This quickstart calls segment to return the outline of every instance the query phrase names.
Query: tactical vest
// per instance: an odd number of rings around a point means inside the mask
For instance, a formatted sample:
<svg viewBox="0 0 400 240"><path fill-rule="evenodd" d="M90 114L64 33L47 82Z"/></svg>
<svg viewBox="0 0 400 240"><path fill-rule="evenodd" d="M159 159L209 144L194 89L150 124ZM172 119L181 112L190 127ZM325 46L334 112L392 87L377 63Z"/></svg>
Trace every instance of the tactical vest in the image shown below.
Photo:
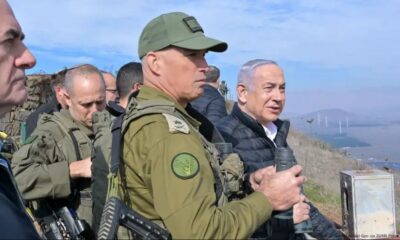
<svg viewBox="0 0 400 240"><path fill-rule="evenodd" d="M52 134L58 147L64 155L65 159L70 163L75 161L84 159L91 156L92 146L92 141L86 134L82 132L76 124L69 118L65 116L61 112L56 112L51 115L47 114L42 114L38 122L38 126L47 122L55 122L61 131L61 135L58 131L52 131ZM77 196L85 198L85 202L89 201L88 199L91 199L90 188L90 178L84 179L83 178L72 182L72 195L68 201L69 202L78 201ZM91 204L91 200L87 204Z"/></svg>
<svg viewBox="0 0 400 240"><path fill-rule="evenodd" d="M38 124L42 124L46 122L55 122L63 133L61 136L56 135L52 135L54 136L58 146L64 154L68 162L72 162L76 160L81 160L91 156L92 146L92 140L85 134L84 134L74 122L59 112L55 112L51 115L47 114L43 114L39 120ZM66 146L61 140L65 137L67 137L73 145Z"/></svg>
<svg viewBox="0 0 400 240"><path fill-rule="evenodd" d="M237 154L230 154L226 160L220 159L220 154L214 145L208 141L192 126L191 130L195 131L200 138L214 175L217 203L218 207L225 205L228 201L228 197L235 195L239 195L243 193L242 189L243 173L243 165ZM191 126L185 119L185 117L175 107L173 103L162 100L148 100L138 101L135 99L131 99L126 111L126 115L124 115L121 128L121 139L127 130L130 123L139 118L146 115L159 114L169 115L178 118L183 121L189 126ZM121 153L122 146L114 146L114 138L113 141L113 151L117 148ZM122 181L126 181L125 179L124 169L120 172ZM110 188L109 195L117 195ZM124 195L125 201L127 201L126 197L130 197L125 192ZM110 187L117 186L114 182ZM120 160L124 161L121 157Z"/></svg>

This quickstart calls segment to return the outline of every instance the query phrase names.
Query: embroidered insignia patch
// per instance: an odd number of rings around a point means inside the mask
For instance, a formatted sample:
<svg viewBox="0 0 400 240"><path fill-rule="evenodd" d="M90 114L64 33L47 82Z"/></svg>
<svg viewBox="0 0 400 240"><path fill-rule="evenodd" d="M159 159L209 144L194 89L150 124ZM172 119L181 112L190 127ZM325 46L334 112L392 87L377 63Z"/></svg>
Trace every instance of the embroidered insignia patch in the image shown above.
<svg viewBox="0 0 400 240"><path fill-rule="evenodd" d="M180 153L173 158L171 166L173 173L179 178L184 179L188 179L194 177L199 171L199 165L198 161L192 154L186 153Z"/></svg>
<svg viewBox="0 0 400 240"><path fill-rule="evenodd" d="M169 127L169 131L172 133L180 132L185 133L189 133L189 127L187 123L181 119L169 114L163 113L163 114L167 121Z"/></svg>

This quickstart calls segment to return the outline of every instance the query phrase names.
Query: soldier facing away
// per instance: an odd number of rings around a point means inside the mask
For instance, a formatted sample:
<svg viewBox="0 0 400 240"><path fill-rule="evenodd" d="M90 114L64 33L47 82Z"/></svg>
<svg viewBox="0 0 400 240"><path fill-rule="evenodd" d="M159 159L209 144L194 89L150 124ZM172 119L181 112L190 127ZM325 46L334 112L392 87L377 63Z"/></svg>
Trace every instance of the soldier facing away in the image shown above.
<svg viewBox="0 0 400 240"><path fill-rule="evenodd" d="M218 68L214 66L209 66L209 69L206 74L206 83L203 88L204 90L203 94L198 98L191 102L191 106L202 114L206 117L216 126L217 122L228 114L225 104L225 99L218 90L220 83L219 79L220 77L220 72Z"/></svg>

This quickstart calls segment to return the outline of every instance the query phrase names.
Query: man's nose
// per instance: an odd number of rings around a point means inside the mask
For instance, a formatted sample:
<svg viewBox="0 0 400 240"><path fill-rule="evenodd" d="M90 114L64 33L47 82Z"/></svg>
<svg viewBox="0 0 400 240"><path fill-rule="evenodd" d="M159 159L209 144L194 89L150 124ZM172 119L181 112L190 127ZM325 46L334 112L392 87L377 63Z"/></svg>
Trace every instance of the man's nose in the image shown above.
<svg viewBox="0 0 400 240"><path fill-rule="evenodd" d="M36 62L36 60L34 56L29 50L22 42L21 44L21 48L22 48L18 56L16 56L15 61L15 65L17 68L28 69L32 68L35 66Z"/></svg>
<svg viewBox="0 0 400 240"><path fill-rule="evenodd" d="M273 92L273 100L277 101L281 101L283 100L284 92L283 94L279 88L275 88Z"/></svg>
<svg viewBox="0 0 400 240"><path fill-rule="evenodd" d="M198 66L201 70L202 71L205 73L209 71L209 66L204 56L200 61L199 60Z"/></svg>

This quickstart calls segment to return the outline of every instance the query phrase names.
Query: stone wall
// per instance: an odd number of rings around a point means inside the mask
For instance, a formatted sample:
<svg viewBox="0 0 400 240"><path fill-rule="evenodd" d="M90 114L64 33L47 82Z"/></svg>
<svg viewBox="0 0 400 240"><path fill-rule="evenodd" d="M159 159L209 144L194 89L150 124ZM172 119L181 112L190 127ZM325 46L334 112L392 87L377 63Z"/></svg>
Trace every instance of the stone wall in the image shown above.
<svg viewBox="0 0 400 240"><path fill-rule="evenodd" d="M53 75L45 74L36 74L34 75L29 75L26 84L28 95L27 100L20 106L13 107L13 109L2 118L0 118L0 130L6 132L9 136L13 136L15 137L20 135L20 126L21 122L25 121L28 115L33 111L40 105L46 102L51 94L51 82Z"/></svg>

